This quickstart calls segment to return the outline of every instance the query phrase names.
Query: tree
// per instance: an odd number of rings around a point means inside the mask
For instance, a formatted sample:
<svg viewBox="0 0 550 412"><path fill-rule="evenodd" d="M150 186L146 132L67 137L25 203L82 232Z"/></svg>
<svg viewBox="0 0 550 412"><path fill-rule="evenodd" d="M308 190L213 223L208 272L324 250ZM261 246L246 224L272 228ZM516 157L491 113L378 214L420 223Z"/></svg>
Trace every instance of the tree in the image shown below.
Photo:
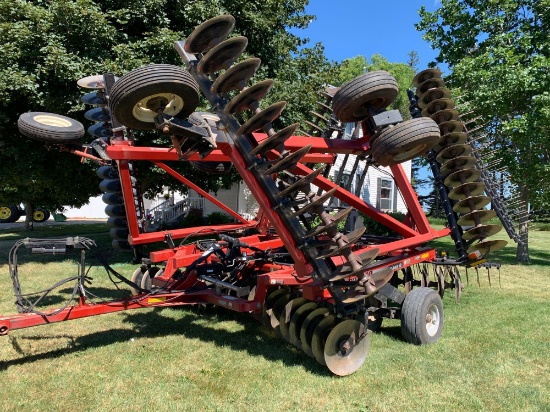
<svg viewBox="0 0 550 412"><path fill-rule="evenodd" d="M442 0L439 9L429 13L424 7L419 11L421 20L416 26L433 48L439 50L437 62L448 64L451 72L450 78L454 91L488 122L486 126L494 140L495 148L508 169L513 183L518 186L525 208L530 204L532 208L548 208L550 204L550 74L550 2L546 0L479 0L475 2L467 0ZM528 248L518 245L517 258L519 262L528 262ZM519 231L527 238L527 222L525 218L520 221Z"/></svg>
<svg viewBox="0 0 550 412"><path fill-rule="evenodd" d="M78 158L69 154L44 150L39 143L28 140L19 134L16 125L19 114L28 111L45 111L68 115L88 126L89 122L83 119L84 106L79 99L85 91L77 87L76 82L79 78L99 73L112 72L119 76L133 69L149 63L183 64L172 44L188 35L198 24L218 14L229 13L236 17L235 34L247 35L249 42L246 55L261 57L263 67L257 77L294 78L294 88L277 87L277 96L292 101L284 115L290 120L304 118L308 101L297 97L321 85L324 71L333 67L325 60L321 46L300 50L306 41L291 33L289 29L306 27L313 17L303 12L308 0L296 0L252 2L245 0L139 0L121 2L110 0L54 0L46 1L0 0L0 31L3 41L0 47L3 57L0 63L0 103L4 109L0 112L0 172L3 184L0 188L0 199L4 202L45 206L54 209L85 204L90 197L99 193L98 180L94 173L96 165L81 165ZM240 179L235 172L220 178L209 176L192 168L186 161L173 166L207 190L214 190ZM140 180L147 194L154 195L166 184L179 189L184 188L141 161L139 165ZM168 140L155 133L143 133L138 136L139 145L169 145ZM87 141L94 139L87 135Z"/></svg>

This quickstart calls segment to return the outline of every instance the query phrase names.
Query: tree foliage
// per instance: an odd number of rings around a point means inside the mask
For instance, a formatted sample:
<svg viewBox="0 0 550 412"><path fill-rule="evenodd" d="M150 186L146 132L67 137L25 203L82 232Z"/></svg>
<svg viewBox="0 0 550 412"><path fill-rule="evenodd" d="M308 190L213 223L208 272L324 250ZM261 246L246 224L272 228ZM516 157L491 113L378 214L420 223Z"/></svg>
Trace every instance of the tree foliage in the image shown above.
<svg viewBox="0 0 550 412"><path fill-rule="evenodd" d="M304 118L314 102L304 97L321 86L332 67L326 60L321 46L301 49L306 41L291 33L289 29L306 27L313 17L303 12L308 0L296 0L252 2L248 0L131 0L124 2L109 0L10 0L0 0L0 33L4 42L0 47L3 57L0 63L0 172L4 181L0 189L0 199L7 203L28 202L57 209L67 206L80 206L99 191L94 164L81 165L77 156L45 150L39 143L28 140L19 134L16 123L19 114L28 111L43 111L66 114L89 126L90 122L83 119L84 105L79 101L84 91L75 84L79 78L100 73L111 72L119 76L133 69L149 63L183 64L173 46L173 41L182 39L204 20L226 12L236 17L235 35L244 35L250 41L245 56L252 55L262 58L262 67L256 78L277 77L281 85L273 89L275 97L289 101L284 121ZM185 162L173 166L206 190L216 190L240 178L235 172L222 178L209 176L192 168ZM139 180L150 195L160 192L163 185L178 186L154 168L141 166ZM168 140L155 134L142 133L137 136L139 145L169 145ZM86 136L87 142L94 139Z"/></svg>
<svg viewBox="0 0 550 412"><path fill-rule="evenodd" d="M451 70L450 81L455 92L487 122L487 130L494 138L498 157L502 158L510 173L512 179L520 188L523 200L536 208L547 208L550 204L550 36L550 1L544 0L441 0L441 8L429 13L424 7L420 11L421 21L416 25L417 29L424 32L424 38L439 52L437 62L448 64Z"/></svg>

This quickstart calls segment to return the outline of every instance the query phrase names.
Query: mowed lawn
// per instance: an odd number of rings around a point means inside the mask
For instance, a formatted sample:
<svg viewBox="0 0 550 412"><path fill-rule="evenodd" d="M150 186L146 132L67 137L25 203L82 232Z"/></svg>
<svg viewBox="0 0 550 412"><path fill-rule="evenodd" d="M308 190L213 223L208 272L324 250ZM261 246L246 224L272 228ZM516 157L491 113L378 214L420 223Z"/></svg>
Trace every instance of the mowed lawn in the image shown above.
<svg viewBox="0 0 550 412"><path fill-rule="evenodd" d="M370 356L359 371L348 377L337 377L245 314L237 314L221 309L152 309L106 315L16 331L0 338L0 411L114 411L118 410L145 411L288 411L550 411L550 251L550 232L531 232L531 265L521 266L513 264L514 244L494 254L491 260L503 262L500 288L496 269L491 271L492 288L488 283L486 270L480 270L480 287L474 270L469 270L469 282L459 303L455 304L452 290L444 295L445 323L442 339L432 346L415 346L401 341L399 321L385 321L380 334L372 335ZM16 313L7 263L8 250L19 237L73 234L86 235L105 244L109 243L106 225L88 225L51 229L38 229L31 233L14 233L0 229L0 315ZM23 291L38 290L76 273L76 266L64 256L51 262L22 252L20 271ZM94 278L91 291L102 298L119 296L102 269L92 269L89 274ZM114 254L109 257L119 272L130 276L137 266L129 263L130 255ZM72 290L73 283L62 286L62 293L54 293L47 303L59 307ZM449 247L450 242L438 241L436 247Z"/></svg>

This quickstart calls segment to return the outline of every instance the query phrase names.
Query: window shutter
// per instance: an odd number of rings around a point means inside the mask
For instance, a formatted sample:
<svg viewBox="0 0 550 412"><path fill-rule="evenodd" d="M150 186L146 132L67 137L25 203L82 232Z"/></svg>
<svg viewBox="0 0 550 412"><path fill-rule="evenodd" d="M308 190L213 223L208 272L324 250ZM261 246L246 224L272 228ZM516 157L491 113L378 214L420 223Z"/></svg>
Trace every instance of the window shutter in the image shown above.
<svg viewBox="0 0 550 412"><path fill-rule="evenodd" d="M381 198L382 180L379 176L377 179L377 187L376 206L379 210L381 207L380 202Z"/></svg>
<svg viewBox="0 0 550 412"><path fill-rule="evenodd" d="M397 212L397 191L398 189L396 184L394 180L393 185L393 211L396 212Z"/></svg>

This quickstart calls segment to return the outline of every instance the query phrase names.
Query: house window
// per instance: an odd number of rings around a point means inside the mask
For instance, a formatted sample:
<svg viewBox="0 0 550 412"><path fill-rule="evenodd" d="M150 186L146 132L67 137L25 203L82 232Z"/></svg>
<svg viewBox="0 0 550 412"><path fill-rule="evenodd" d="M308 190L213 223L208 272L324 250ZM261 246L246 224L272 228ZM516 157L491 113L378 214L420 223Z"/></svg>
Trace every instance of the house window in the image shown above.
<svg viewBox="0 0 550 412"><path fill-rule="evenodd" d="M393 210L393 181L390 179L378 178L378 196L377 207L381 210L385 211L389 211Z"/></svg>

